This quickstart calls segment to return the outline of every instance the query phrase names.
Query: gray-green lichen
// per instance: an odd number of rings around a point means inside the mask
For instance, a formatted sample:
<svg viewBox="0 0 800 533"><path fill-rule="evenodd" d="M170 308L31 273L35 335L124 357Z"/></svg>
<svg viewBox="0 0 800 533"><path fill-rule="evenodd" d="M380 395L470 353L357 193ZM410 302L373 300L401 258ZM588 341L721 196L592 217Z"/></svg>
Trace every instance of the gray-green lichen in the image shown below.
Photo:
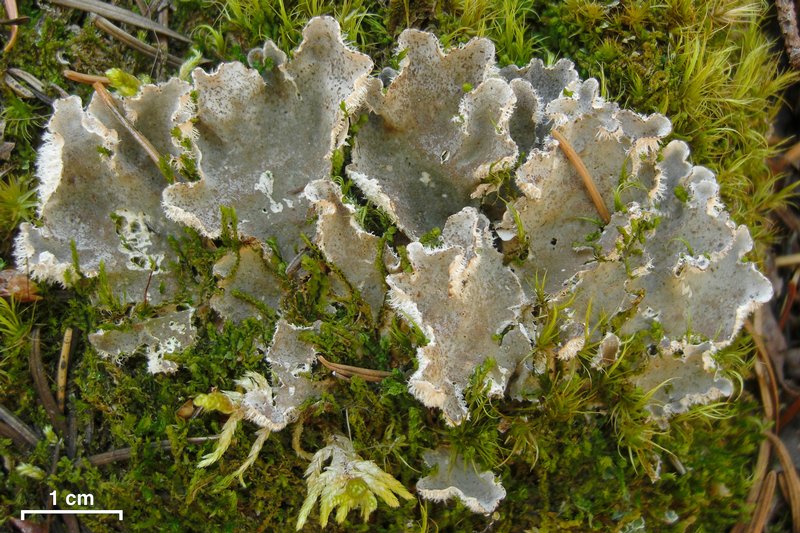
<svg viewBox="0 0 800 533"><path fill-rule="evenodd" d="M178 363L166 357L175 356L192 344L197 330L192 323L194 312L193 308L188 310L170 312L162 316L135 323L127 328L120 330L102 330L89 335L90 342L97 351L113 360L118 361L144 348L148 363L148 370L152 373L170 373L178 370Z"/></svg>
<svg viewBox="0 0 800 533"><path fill-rule="evenodd" d="M372 64L370 58L345 47L336 21L328 18L316 18L305 28L303 42L289 62L274 61L266 79L256 70L237 63L224 64L211 74L198 69L193 72L194 88L197 95L196 109L191 118L192 155L196 158L200 181L174 184L164 191L164 204L169 218L193 227L211 237L218 237L222 231L220 205L236 208L240 234L262 240L275 238L283 255L289 257L295 253L300 232L312 229L306 224L309 202L302 193L305 186L312 181L329 177L331 170L330 154L345 141L346 111L359 102Z"/></svg>
<svg viewBox="0 0 800 533"><path fill-rule="evenodd" d="M491 513L506 495L505 490L492 472L486 471L478 472L474 465L469 464L461 457L453 454L451 450L446 449L428 450L424 455L427 465L434 468L434 472L418 481L416 488L420 495L426 499L436 501L445 501L456 497L470 510L477 513Z"/></svg>
<svg viewBox="0 0 800 533"><path fill-rule="evenodd" d="M27 223L21 225L15 252L17 263L38 279L64 284L77 276L76 269L86 276L95 277L104 269L116 296L127 302L147 300L156 304L171 296L175 285L169 266L176 258L167 236L179 234L180 226L165 217L161 204L164 177L139 145L114 117L97 95L84 111L77 96L56 101L37 165L40 205L38 226ZM147 132L148 138L160 153L178 155L180 148L173 142L170 131L189 117L189 86L177 79L158 86L145 86L139 95L123 100L121 111L136 128Z"/></svg>
<svg viewBox="0 0 800 533"><path fill-rule="evenodd" d="M509 380L518 365L531 351L530 340L519 323L520 310L526 301L519 280L503 263L502 255L494 249L489 220L469 206L449 218L442 233L443 245L435 249L427 249L418 242L408 245L408 256L414 272L395 274L388 277L391 305L404 316L420 326L429 343L417 350L418 369L409 379L409 390L427 406L440 408L449 424L458 424L469 415L463 396L463 391L476 368L491 358L496 362L488 377L490 395L503 396Z"/></svg>

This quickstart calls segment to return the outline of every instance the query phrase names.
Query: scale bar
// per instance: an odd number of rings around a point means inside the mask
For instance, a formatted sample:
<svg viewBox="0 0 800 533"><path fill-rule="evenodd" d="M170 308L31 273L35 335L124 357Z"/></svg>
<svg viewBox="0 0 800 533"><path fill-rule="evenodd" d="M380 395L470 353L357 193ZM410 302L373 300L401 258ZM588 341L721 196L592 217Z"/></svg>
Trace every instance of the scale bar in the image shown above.
<svg viewBox="0 0 800 533"><path fill-rule="evenodd" d="M33 515L37 514L42 515L66 515L73 514L71 515L90 514L117 514L119 521L123 521L123 510L21 510L21 520L25 520L27 515Z"/></svg>

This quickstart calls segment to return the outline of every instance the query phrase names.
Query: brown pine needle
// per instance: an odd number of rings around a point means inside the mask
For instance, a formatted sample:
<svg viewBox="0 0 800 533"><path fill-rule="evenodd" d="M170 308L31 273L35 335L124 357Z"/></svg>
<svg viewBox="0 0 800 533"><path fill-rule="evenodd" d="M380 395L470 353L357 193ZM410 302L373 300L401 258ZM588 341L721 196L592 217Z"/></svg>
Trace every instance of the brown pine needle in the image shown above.
<svg viewBox="0 0 800 533"><path fill-rule="evenodd" d="M167 36L186 43L191 43L191 39L175 31L142 16L112 4L98 0L51 0L51 3L64 7L81 10L103 16L105 18L132 25Z"/></svg>
<svg viewBox="0 0 800 533"><path fill-rule="evenodd" d="M784 495L789 503L792 517L792 529L793 533L800 533L800 480L791 456L782 440L778 436L771 432L766 432L765 435L769 440L775 450L778 459L783 469L785 478L786 492Z"/></svg>
<svg viewBox="0 0 800 533"><path fill-rule="evenodd" d="M29 22L31 17L25 16L19 16L19 17L0 20L0 25L17 25Z"/></svg>
<svg viewBox="0 0 800 533"><path fill-rule="evenodd" d="M23 441L30 446L35 446L39 440L39 436L26 424L13 413L2 405L0 405L0 422L13 432L14 436L10 437L17 441Z"/></svg>
<svg viewBox="0 0 800 533"><path fill-rule="evenodd" d="M115 25L105 18L100 16L95 15L94 22L95 26L129 47L154 58L158 58L162 55L162 51L155 47L142 41L134 36ZM167 55L166 60L167 64L173 67L180 67L182 63L182 59L172 55Z"/></svg>
<svg viewBox="0 0 800 533"><path fill-rule="evenodd" d="M31 332L31 349L29 353L29 364L35 387L41 402L44 407L49 419L59 436L65 436L67 432L66 422L58 407L50 389L42 361L40 342L40 333L38 327Z"/></svg>
<svg viewBox="0 0 800 533"><path fill-rule="evenodd" d="M127 118L120 111L114 99L103 84L99 81L92 84L97 94L106 105L118 121L140 145L158 168L160 169L161 157L156 149L149 140L134 127Z"/></svg>
<svg viewBox="0 0 800 533"><path fill-rule="evenodd" d="M754 503L757 499L762 484L767 472L771 456L771 447L768 441L764 440L760 446L756 464L754 471L754 481L747 498L747 503Z"/></svg>
<svg viewBox="0 0 800 533"><path fill-rule="evenodd" d="M800 264L800 253L791 254L775 257L775 266L779 268L786 267L793 267Z"/></svg>
<svg viewBox="0 0 800 533"><path fill-rule="evenodd" d="M79 459L73 462L77 466L82 466L88 463L94 466L101 466L113 463L119 461L125 461L131 459L134 449L133 447L126 447L96 454L88 457ZM211 435L213 436L187 438L185 443L192 444L198 444L220 439L220 435ZM172 449L172 442L168 440L163 441L148 443L151 448L166 450Z"/></svg>
<svg viewBox="0 0 800 533"><path fill-rule="evenodd" d="M18 8L15 0L4 0L7 18L12 20L19 18ZM11 24L11 34L8 41L3 50L4 53L8 53L14 46L18 37L18 24Z"/></svg>
<svg viewBox="0 0 800 533"><path fill-rule="evenodd" d="M110 82L109 78L105 76L94 75L86 74L75 71L66 68L62 73L64 77L74 82L92 85L97 82L104 84L109 84Z"/></svg>
<svg viewBox="0 0 800 533"><path fill-rule="evenodd" d="M749 533L760 533L766 530L765 528L774 495L777 479L777 475L775 471L770 471L765 478L756 508L749 526L746 531Z"/></svg>
<svg viewBox="0 0 800 533"><path fill-rule="evenodd" d="M760 393L766 417L775 422L775 428L779 431L780 422L779 417L778 381L773 367L767 346L760 334L756 331L752 322L748 319L745 323L745 329L751 336L756 347L756 352L758 356L755 362L754 368L759 386Z"/></svg>
<svg viewBox="0 0 800 533"><path fill-rule="evenodd" d="M322 365L330 370L339 374L344 378L348 378L356 375L369 382L379 382L391 375L391 372L369 369L330 362L320 355L318 358Z"/></svg>
<svg viewBox="0 0 800 533"><path fill-rule="evenodd" d="M570 162L581 177L590 197L602 219L605 224L610 223L610 215L600 194L587 168L572 146L560 132L555 129L551 129L551 134L558 142L565 156Z"/></svg>
<svg viewBox="0 0 800 533"><path fill-rule="evenodd" d="M767 470L770 461L771 451L771 446L769 441L765 439L760 445L759 452L753 476L753 482L749 490L746 500L747 505L752 505L757 502L766 478ZM730 531L730 533L742 533L749 531L747 523L738 522Z"/></svg>

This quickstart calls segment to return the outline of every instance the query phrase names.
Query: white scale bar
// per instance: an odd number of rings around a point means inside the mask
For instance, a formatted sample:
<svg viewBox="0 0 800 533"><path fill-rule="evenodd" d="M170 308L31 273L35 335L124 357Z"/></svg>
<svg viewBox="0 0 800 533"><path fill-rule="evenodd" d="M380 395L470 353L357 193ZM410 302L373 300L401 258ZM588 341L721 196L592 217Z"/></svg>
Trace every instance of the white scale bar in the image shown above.
<svg viewBox="0 0 800 533"><path fill-rule="evenodd" d="M27 515L32 515L36 514L45 515L64 515L71 514L75 515L86 514L117 514L119 521L123 520L123 510L21 510L21 520L25 520Z"/></svg>

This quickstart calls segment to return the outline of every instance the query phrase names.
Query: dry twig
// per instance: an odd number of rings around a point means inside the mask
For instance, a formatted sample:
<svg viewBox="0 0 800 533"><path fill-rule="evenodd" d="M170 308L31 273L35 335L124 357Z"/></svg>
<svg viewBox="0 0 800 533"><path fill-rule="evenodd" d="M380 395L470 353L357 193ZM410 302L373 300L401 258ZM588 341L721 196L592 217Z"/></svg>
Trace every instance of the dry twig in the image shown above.
<svg viewBox="0 0 800 533"><path fill-rule="evenodd" d="M13 20L19 18L19 15L16 2L15 0L5 0L4 5L5 3L6 14L9 19ZM3 50L4 54L8 52L14 47L18 37L18 24L11 24L11 34L8 41Z"/></svg>
<svg viewBox="0 0 800 533"><path fill-rule="evenodd" d="M770 471L767 475L760 494L757 505L747 531L749 533L760 533L764 531L773 499L777 480L777 475L775 471Z"/></svg>
<svg viewBox="0 0 800 533"><path fill-rule="evenodd" d="M797 17L794 2L793 0L775 0L775 4L777 12L777 17L781 31L783 35L785 48L788 56L789 62L793 68L800 69L800 35L798 32Z"/></svg>
<svg viewBox="0 0 800 533"><path fill-rule="evenodd" d="M8 435L16 441L19 440L24 442L31 446L35 446L39 440L40 437L26 424L13 413L2 405L0 405L0 421L5 424L7 428L14 432L16 438L10 435Z"/></svg>
<svg viewBox="0 0 800 533"><path fill-rule="evenodd" d="M67 328L64 333L57 372L57 402L59 410L63 414L65 410L67 381L69 361L71 352L73 336L73 332L72 328Z"/></svg>
<svg viewBox="0 0 800 533"><path fill-rule="evenodd" d="M775 266L779 268L784 267L793 267L800 264L800 253L791 254L782 256L777 256L775 259Z"/></svg>
<svg viewBox="0 0 800 533"><path fill-rule="evenodd" d="M105 76L86 74L74 71L66 68L62 73L64 77L72 81L79 83L92 85L95 83L109 84L110 82L109 78Z"/></svg>
<svg viewBox="0 0 800 533"><path fill-rule="evenodd" d="M77 460L75 465L80 466L87 462L94 466L102 466L118 461L129 460L133 452L133 447L126 447L93 455L87 458ZM189 438L185 441L189 444L197 444L219 439L219 435L211 435L213 436ZM164 440L159 442L151 443L150 447L166 450L170 450L172 446L170 440Z"/></svg>
<svg viewBox="0 0 800 533"><path fill-rule="evenodd" d="M766 347L760 336L755 332L751 323L747 320L745 327L751 335L756 345L758 357L755 362L754 368L759 385L759 389L766 418L773 421L777 427L779 423L777 414L779 405L777 385L774 373Z"/></svg>
<svg viewBox="0 0 800 533"><path fill-rule="evenodd" d="M114 99L103 84L104 83L96 82L92 85L98 95L119 122L140 145L151 159L156 166L160 169L161 157L157 150L147 138L135 128L125 116L120 111Z"/></svg>

